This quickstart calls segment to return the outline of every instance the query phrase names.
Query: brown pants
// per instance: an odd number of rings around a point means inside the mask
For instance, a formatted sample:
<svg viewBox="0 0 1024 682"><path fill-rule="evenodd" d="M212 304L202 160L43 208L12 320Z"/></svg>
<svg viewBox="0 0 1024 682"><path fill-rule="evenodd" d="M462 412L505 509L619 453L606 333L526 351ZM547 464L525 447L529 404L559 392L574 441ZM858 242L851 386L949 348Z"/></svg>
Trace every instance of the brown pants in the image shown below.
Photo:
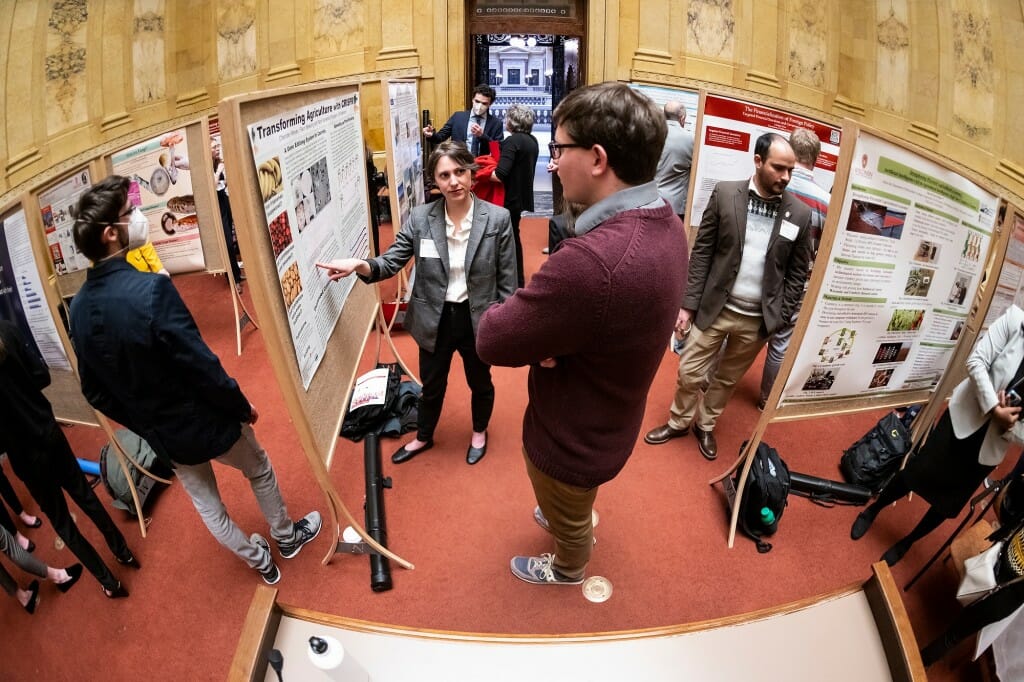
<svg viewBox="0 0 1024 682"><path fill-rule="evenodd" d="M538 504L548 523L555 540L553 567L562 575L575 579L583 577L592 552L593 540L592 511L598 487L586 489L563 483L543 473L535 467L524 450L527 471L533 487Z"/></svg>

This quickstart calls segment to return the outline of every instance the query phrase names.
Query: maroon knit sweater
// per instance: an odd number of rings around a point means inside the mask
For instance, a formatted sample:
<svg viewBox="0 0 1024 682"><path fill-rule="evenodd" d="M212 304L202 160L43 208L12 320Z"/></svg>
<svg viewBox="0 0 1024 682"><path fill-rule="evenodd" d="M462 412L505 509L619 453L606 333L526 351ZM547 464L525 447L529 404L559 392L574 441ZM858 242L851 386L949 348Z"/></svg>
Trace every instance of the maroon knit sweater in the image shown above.
<svg viewBox="0 0 1024 682"><path fill-rule="evenodd" d="M523 441L528 457L539 470L557 480L587 489L616 477L631 453L640 429L648 390L666 350L685 289L688 259L686 237L681 223L668 205L653 209L634 209L617 214L584 235L565 240L529 282L508 299L489 308L481 318L477 333L477 352L484 361L497 366L532 365L529 374L529 402L523 420ZM555 368L543 368L535 364L547 358L556 358Z"/></svg>

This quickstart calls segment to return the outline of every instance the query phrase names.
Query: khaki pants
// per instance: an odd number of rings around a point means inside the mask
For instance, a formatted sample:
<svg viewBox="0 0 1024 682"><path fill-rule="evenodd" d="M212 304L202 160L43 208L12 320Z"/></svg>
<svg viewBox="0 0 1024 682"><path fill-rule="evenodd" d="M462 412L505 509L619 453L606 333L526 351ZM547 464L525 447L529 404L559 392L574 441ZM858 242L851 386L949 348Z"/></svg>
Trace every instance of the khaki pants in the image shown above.
<svg viewBox="0 0 1024 682"><path fill-rule="evenodd" d="M532 484L539 507L547 520L555 542L553 566L560 574L573 579L583 578L593 547L592 511L598 487L586 489L562 483L543 473L535 467L524 450L527 472Z"/></svg>
<svg viewBox="0 0 1024 682"><path fill-rule="evenodd" d="M682 429L692 425L706 431L712 431L733 392L737 382L751 365L769 338L760 336L761 317L740 314L728 309L724 309L704 332L694 327L680 360L675 396L670 410L669 426L675 429ZM700 400L700 384L726 338L727 343L716 372L702 402Z"/></svg>

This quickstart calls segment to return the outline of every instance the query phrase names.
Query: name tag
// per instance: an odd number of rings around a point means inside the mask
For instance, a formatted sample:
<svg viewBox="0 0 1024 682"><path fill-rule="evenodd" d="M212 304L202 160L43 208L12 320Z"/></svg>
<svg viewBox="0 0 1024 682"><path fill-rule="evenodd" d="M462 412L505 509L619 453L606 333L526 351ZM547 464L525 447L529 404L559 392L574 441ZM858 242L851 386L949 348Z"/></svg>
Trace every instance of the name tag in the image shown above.
<svg viewBox="0 0 1024 682"><path fill-rule="evenodd" d="M799 232L799 227L787 220L783 220L781 224L779 232L780 236L790 241L795 240Z"/></svg>
<svg viewBox="0 0 1024 682"><path fill-rule="evenodd" d="M440 257L435 244L431 239L424 239L420 241L420 248L419 257L422 258L441 258Z"/></svg>

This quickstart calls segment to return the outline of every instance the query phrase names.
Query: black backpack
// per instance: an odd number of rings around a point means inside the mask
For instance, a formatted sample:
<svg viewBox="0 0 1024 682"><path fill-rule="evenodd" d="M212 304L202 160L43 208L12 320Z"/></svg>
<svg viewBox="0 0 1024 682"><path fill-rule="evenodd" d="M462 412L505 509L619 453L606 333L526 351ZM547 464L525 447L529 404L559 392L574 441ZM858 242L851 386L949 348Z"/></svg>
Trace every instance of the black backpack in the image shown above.
<svg viewBox="0 0 1024 682"><path fill-rule="evenodd" d="M124 510L133 516L137 516L130 488L111 445L107 443L100 451L100 475L104 485L113 500L112 506ZM170 467L158 457L150 445L138 435L128 429L118 429L115 434L122 448L129 454L143 467L153 474L168 479L173 473ZM128 460L127 465L134 481L140 504L143 508L152 495L167 485L146 476Z"/></svg>
<svg viewBox="0 0 1024 682"><path fill-rule="evenodd" d="M790 487L790 477L788 468L775 449L762 441L755 452L745 488L739 498L739 526L744 533L756 541L759 554L771 551L772 545L761 538L775 534L780 519L786 506ZM741 467L734 473L734 485L738 485ZM766 520L763 510L767 508L770 512Z"/></svg>
<svg viewBox="0 0 1024 682"><path fill-rule="evenodd" d="M370 404L352 407L351 403L341 426L340 435L355 442L359 442L369 433L379 434L384 422L393 415L399 396L402 373L401 367L396 363L378 363L376 369L388 369L385 399L384 404Z"/></svg>
<svg viewBox="0 0 1024 682"><path fill-rule="evenodd" d="M862 437L844 451L840 463L840 470L846 482L867 487L873 495L879 492L891 476L895 474L911 445L909 427L920 408L916 406L907 409L901 418L896 412L888 413Z"/></svg>

